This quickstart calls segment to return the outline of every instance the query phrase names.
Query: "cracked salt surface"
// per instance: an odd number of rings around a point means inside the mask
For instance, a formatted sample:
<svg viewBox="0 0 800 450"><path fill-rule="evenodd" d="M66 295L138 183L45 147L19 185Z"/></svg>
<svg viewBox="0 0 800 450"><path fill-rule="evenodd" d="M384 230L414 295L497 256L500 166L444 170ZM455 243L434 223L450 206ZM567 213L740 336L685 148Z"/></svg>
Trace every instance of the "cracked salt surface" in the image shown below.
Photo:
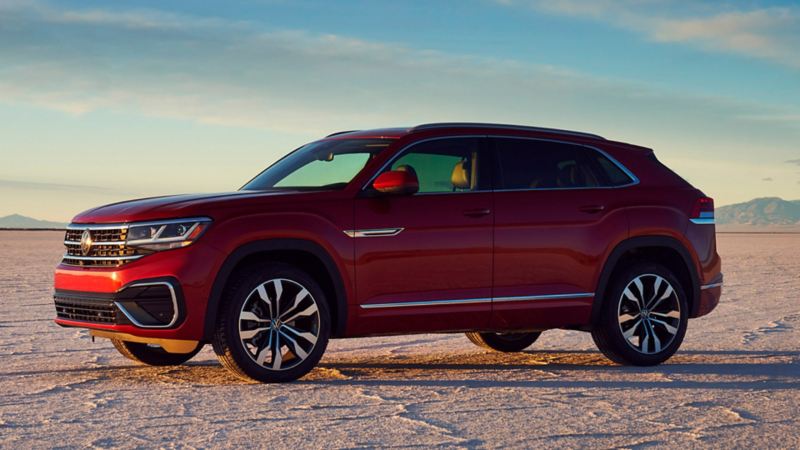
<svg viewBox="0 0 800 450"><path fill-rule="evenodd" d="M669 363L653 368L614 367L596 351L588 334L568 331L547 331L530 351L516 355L495 354L471 345L463 335L429 335L333 341L319 367L301 381L286 385L261 385L239 381L221 367L208 347L187 365L170 369L137 366L122 357L104 339L92 344L85 331L60 328L52 323L52 272L61 252L62 233L0 231L0 442L0 448L40 448L70 446L106 448L161 447L194 448L221 447L318 448L421 447L471 448L478 447L723 447L800 448L798 409L800 402L800 301L800 235L718 235L727 283L721 305L709 317L691 321L683 348Z"/></svg>

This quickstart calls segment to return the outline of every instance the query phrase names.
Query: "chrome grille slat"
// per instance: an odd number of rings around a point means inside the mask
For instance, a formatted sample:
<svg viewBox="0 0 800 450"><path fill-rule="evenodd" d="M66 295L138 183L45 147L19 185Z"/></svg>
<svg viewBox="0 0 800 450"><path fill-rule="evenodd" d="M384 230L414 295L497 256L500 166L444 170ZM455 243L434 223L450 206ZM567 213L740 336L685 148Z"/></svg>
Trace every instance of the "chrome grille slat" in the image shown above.
<svg viewBox="0 0 800 450"><path fill-rule="evenodd" d="M127 240L128 225L92 225L70 224L66 230L64 242L66 250L61 264L84 267L113 267L120 266L145 256L134 248L128 247ZM87 230L91 233L92 243L91 250L85 255L80 245L83 233Z"/></svg>

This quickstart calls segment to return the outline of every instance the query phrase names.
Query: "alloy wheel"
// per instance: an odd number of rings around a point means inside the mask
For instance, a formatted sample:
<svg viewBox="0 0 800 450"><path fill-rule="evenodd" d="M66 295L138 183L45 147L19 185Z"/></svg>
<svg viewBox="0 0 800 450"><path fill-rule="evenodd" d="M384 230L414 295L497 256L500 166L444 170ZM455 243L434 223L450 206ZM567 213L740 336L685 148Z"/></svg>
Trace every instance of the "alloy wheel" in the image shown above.
<svg viewBox="0 0 800 450"><path fill-rule="evenodd" d="M271 370L287 370L296 366L306 359L316 345L320 331L320 314L316 300L304 286L292 280L281 278L276 278L265 282L253 289L243 304L239 315L238 326L239 338L246 353L258 365Z"/></svg>
<svg viewBox="0 0 800 450"><path fill-rule="evenodd" d="M628 283L619 299L618 312L618 323L624 339L633 349L644 354L655 354L659 353L673 342L681 324L680 300L673 286L663 277L653 274L644 274L638 276Z"/></svg>

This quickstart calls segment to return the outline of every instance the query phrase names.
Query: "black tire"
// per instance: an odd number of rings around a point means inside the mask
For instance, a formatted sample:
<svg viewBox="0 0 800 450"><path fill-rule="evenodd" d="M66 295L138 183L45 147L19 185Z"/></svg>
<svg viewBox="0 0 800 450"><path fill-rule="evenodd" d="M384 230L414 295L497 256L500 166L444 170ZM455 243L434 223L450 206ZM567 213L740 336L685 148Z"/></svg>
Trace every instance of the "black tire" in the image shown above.
<svg viewBox="0 0 800 450"><path fill-rule="evenodd" d="M591 332L594 341L600 351L611 360L619 364L641 366L649 366L656 365L670 358L678 349L682 342L686 332L688 320L688 303L684 288L671 271L661 265L652 263L636 263L618 273L612 280L604 300L599 320ZM641 301L645 307L639 306Z"/></svg>
<svg viewBox="0 0 800 450"><path fill-rule="evenodd" d="M540 336L542 332L505 333L491 333L469 332L466 335L469 340L478 346L502 352L520 352L532 345Z"/></svg>
<svg viewBox="0 0 800 450"><path fill-rule="evenodd" d="M154 347L147 344L123 341L116 339L111 339L113 345L123 356L138 363L153 366L173 366L180 365L188 361L198 353L203 347L202 343L198 344L197 348L190 353L183 354L173 353L169 353L160 347Z"/></svg>
<svg viewBox="0 0 800 450"><path fill-rule="evenodd" d="M331 322L328 301L325 294L313 278L298 268L283 263L271 263L252 268L239 274L223 294L223 300L212 343L215 353L222 364L240 378L268 383L293 381L307 374L318 362L326 349L330 334ZM300 295L305 290L307 295Z"/></svg>

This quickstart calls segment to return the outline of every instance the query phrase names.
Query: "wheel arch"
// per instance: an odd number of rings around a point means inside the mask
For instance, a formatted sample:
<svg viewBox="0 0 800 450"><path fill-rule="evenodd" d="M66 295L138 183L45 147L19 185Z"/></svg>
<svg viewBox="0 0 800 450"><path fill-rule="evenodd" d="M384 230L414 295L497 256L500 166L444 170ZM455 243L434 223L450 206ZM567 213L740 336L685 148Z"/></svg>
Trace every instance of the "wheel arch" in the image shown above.
<svg viewBox="0 0 800 450"><path fill-rule="evenodd" d="M204 322L203 339L209 341L213 335L222 301L224 291L232 277L238 269L260 261L279 261L297 265L314 277L324 290L334 297L329 299L329 304L332 315L332 323L331 337L341 337L345 332L348 312L347 305L347 296L342 275L333 258L323 247L316 243L305 239L270 239L251 242L240 246L228 256L217 273L209 297Z"/></svg>
<svg viewBox="0 0 800 450"><path fill-rule="evenodd" d="M597 323L610 282L617 271L625 267L631 262L644 260L662 264L674 272L684 286L688 296L689 307L689 317L696 317L700 303L700 281L696 265L690 252L680 241L672 237L664 236L638 236L622 241L613 249L606 260L599 277L595 292L595 300L592 307L591 318L592 326Z"/></svg>

